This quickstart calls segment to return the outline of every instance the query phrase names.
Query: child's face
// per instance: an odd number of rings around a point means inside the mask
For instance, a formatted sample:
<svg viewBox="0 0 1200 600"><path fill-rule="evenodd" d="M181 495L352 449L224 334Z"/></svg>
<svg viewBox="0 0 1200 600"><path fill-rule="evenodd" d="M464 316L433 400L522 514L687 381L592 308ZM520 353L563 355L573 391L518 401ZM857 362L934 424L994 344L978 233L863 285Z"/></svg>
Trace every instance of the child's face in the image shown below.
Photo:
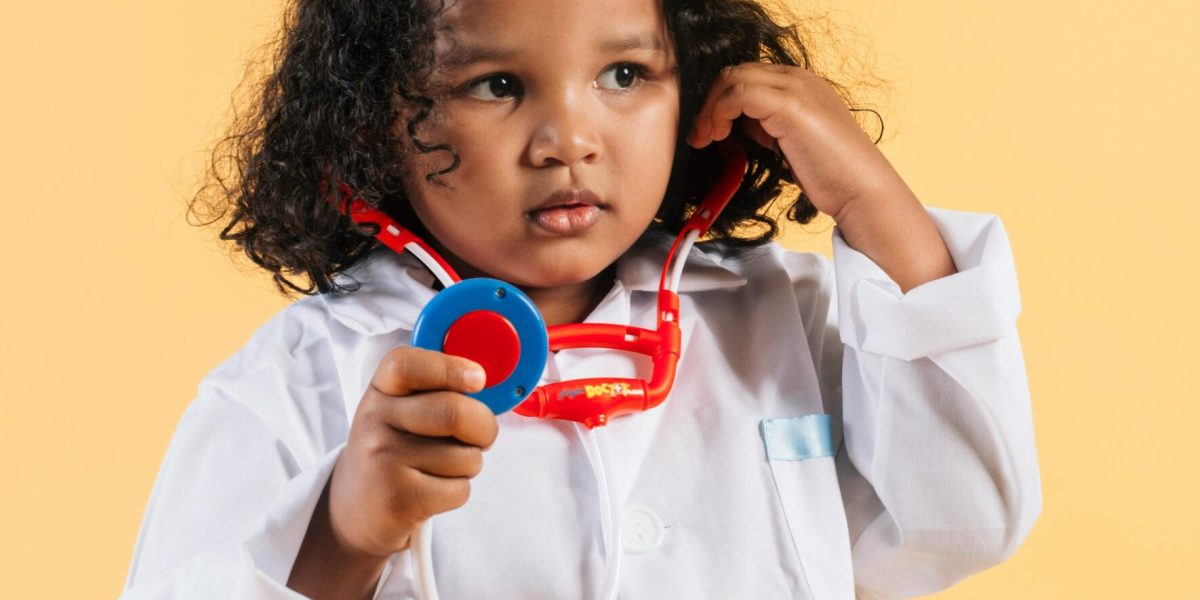
<svg viewBox="0 0 1200 600"><path fill-rule="evenodd" d="M530 289L556 288L588 282L615 261L644 231L656 213L668 183L679 122L679 89L672 45L657 0L458 0L446 11L439 26L438 65L432 84L445 87L434 114L417 128L417 139L426 144L450 144L462 160L455 171L439 176L444 188L427 182L424 175L447 168L452 160L446 151L416 155L403 129L407 114L396 124L406 145L408 170L406 185L413 209L454 265L466 276L484 274Z"/></svg>

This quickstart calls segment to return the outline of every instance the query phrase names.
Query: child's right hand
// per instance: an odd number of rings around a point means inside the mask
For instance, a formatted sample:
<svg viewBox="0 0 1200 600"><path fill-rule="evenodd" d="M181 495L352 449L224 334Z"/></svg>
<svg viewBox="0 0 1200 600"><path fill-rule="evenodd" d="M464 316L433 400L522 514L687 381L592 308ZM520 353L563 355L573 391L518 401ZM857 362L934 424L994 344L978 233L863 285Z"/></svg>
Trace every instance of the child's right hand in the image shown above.
<svg viewBox="0 0 1200 600"><path fill-rule="evenodd" d="M340 543L370 556L385 557L408 546L411 535L430 516L464 506L470 492L469 480L482 470L482 452L490 447L498 435L497 418L485 404L463 394L481 390L485 381L484 369L470 360L420 348L404 347L390 351L376 368L371 384L356 410L347 445L331 475L328 500L331 530Z"/></svg>

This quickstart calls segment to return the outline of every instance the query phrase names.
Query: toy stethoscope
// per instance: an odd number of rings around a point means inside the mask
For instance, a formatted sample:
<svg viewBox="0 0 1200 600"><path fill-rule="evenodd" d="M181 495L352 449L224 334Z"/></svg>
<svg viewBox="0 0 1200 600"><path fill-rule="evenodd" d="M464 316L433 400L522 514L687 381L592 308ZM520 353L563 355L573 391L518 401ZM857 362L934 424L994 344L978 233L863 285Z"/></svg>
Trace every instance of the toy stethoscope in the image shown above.
<svg viewBox="0 0 1200 600"><path fill-rule="evenodd" d="M726 166L716 184L683 226L669 252L660 277L656 330L621 325L583 323L546 326L535 304L518 288L497 279L475 278L463 281L433 248L378 209L372 208L345 184L340 185L342 197L338 208L357 224L376 226L376 239L398 253L412 252L445 287L423 309L414 324L411 345L469 358L483 366L487 377L484 389L471 395L498 415L511 409L523 416L574 421L590 430L618 416L648 410L662 404L673 385L680 349L678 285L686 258L698 236L704 235L741 184L747 166L743 149L731 140L718 145ZM551 351L581 347L614 349L649 356L654 364L651 379L597 378L564 381L537 386ZM606 592L600 597L610 599L616 596L620 557L619 507L609 492L603 466L607 461L595 438L583 434L593 466L602 465L597 475L598 488L611 512L605 524L612 532L606 536ZM418 551L413 554L423 599L438 600L432 565L432 519L426 520L410 542Z"/></svg>

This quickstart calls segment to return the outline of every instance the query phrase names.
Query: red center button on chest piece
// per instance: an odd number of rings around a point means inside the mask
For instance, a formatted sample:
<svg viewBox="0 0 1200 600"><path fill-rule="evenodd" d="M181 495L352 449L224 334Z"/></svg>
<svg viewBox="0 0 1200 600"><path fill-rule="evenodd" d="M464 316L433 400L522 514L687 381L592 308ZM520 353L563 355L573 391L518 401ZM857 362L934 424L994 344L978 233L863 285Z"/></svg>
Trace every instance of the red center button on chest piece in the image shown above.
<svg viewBox="0 0 1200 600"><path fill-rule="evenodd" d="M505 380L514 371L520 356L520 343L518 335L512 324L500 314L487 310L477 310L464 315L454 322L447 331L443 344L443 353L464 357L481 365L485 370L487 379L485 387L491 387Z"/></svg>

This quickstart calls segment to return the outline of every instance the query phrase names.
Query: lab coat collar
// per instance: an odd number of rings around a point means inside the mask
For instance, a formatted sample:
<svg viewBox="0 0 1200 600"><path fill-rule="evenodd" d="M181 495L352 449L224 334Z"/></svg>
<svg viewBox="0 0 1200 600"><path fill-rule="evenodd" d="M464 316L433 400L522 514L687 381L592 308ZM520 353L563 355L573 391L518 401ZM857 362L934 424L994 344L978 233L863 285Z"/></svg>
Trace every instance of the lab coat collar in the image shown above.
<svg viewBox="0 0 1200 600"><path fill-rule="evenodd" d="M618 260L616 277L628 290L657 292L664 262L675 238L666 232L647 232ZM679 284L679 293L708 291L738 287L747 284L747 279L729 267L717 253L693 247L687 259Z"/></svg>
<svg viewBox="0 0 1200 600"><path fill-rule="evenodd" d="M399 330L411 330L421 310L436 294L432 287L433 277L415 257L408 253L400 255L381 245L336 279L342 285L356 280L361 287L353 293L335 295L325 294L320 295L332 318L352 330L365 335L380 335ZM667 233L649 232L642 237L618 260L614 288L588 318L588 322L629 322L628 295L620 292L657 292L662 266L673 240ZM680 294L740 287L748 281L722 262L718 254L693 248L685 265L679 287Z"/></svg>

